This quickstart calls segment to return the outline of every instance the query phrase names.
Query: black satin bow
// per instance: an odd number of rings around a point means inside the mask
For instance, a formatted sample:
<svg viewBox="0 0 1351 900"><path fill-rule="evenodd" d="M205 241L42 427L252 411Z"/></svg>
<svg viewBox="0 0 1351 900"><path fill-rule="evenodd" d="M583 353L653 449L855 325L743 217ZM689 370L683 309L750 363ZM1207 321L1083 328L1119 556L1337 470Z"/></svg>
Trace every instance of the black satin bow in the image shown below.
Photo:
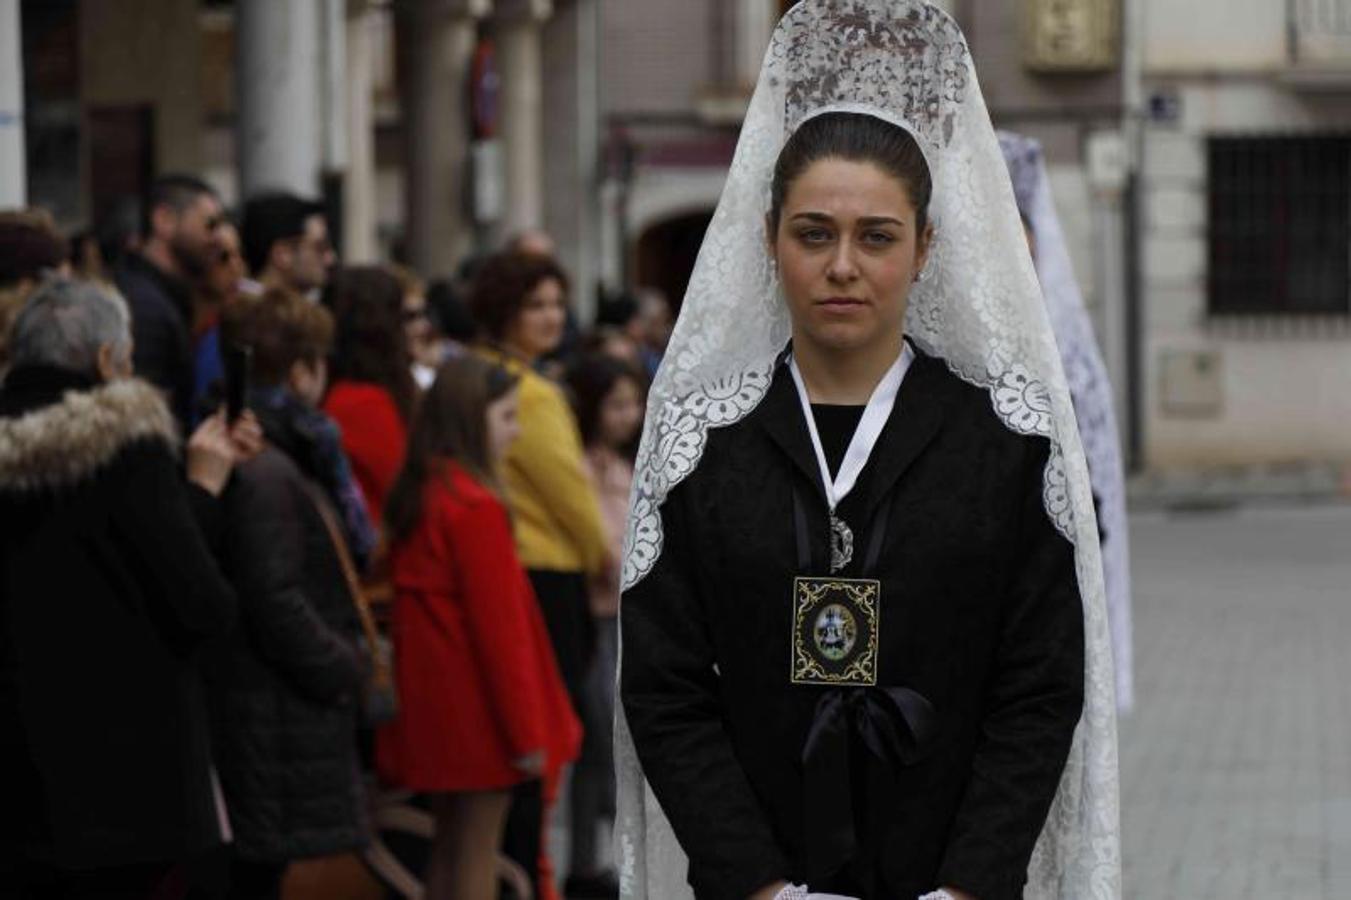
<svg viewBox="0 0 1351 900"><path fill-rule="evenodd" d="M931 740L937 717L931 704L922 695L905 687L869 687L832 690L821 697L802 753L805 781L805 829L809 883L823 882L852 860L857 850L854 801L855 784L849 766L858 741L866 751L870 775L879 767L889 774L920 759Z"/></svg>

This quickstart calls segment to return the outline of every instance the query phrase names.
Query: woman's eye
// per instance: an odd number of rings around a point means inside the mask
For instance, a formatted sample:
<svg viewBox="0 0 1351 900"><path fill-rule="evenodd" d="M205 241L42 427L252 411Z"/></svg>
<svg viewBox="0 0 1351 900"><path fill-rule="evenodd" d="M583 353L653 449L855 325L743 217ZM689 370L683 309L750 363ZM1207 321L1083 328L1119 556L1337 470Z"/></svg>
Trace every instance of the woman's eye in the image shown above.
<svg viewBox="0 0 1351 900"><path fill-rule="evenodd" d="M816 228L802 230L799 234L800 239L807 243L822 243L829 240L830 236L828 232L824 229Z"/></svg>
<svg viewBox="0 0 1351 900"><path fill-rule="evenodd" d="M872 231L864 234L863 239L865 243L873 245L885 245L893 243L895 240L894 236L887 232L883 231Z"/></svg>

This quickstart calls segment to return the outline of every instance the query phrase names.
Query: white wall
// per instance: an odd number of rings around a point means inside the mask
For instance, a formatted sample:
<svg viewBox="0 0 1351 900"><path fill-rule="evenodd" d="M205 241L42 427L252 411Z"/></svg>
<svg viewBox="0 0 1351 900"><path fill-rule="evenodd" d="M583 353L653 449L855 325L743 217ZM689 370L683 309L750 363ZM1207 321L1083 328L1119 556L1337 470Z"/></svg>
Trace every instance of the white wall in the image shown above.
<svg viewBox="0 0 1351 900"><path fill-rule="evenodd" d="M27 180L23 118L23 62L22 57L20 7L19 0L0 0L0 208L24 207L27 203Z"/></svg>
<svg viewBox="0 0 1351 900"><path fill-rule="evenodd" d="M1175 88L1182 101L1181 120L1174 126L1147 126L1143 158L1142 271L1146 308L1144 349L1146 462L1150 468L1195 467L1351 459L1351 328L1326 325L1308 327L1306 337L1281 320L1257 323L1250 329L1206 318L1207 239L1206 140L1208 135L1351 131L1351 97L1308 98L1291 92L1274 79L1238 79L1153 84ZM1168 354L1194 351L1208 353L1218 362L1218 408L1210 414L1182 415L1164 409L1162 362Z"/></svg>
<svg viewBox="0 0 1351 900"><path fill-rule="evenodd" d="M1286 57L1286 0L1133 0L1143 3L1144 66L1146 74L1152 71L1191 72L1233 70L1270 70L1284 65Z"/></svg>
<svg viewBox="0 0 1351 900"><path fill-rule="evenodd" d="M1162 129L1190 135L1294 131L1344 130L1351 126L1351 93L1303 93L1289 89L1277 78L1258 77L1216 81L1188 80L1172 81L1181 103L1181 120L1175 129Z"/></svg>
<svg viewBox="0 0 1351 900"><path fill-rule="evenodd" d="M1054 203L1067 243L1076 279L1087 307L1093 311L1100 301L1096 295L1093 237L1093 218L1092 199L1085 170L1081 165L1048 165L1048 176Z"/></svg>
<svg viewBox="0 0 1351 900"><path fill-rule="evenodd" d="M1149 422L1148 458L1151 468L1189 468L1351 460L1351 439L1348 435L1351 406L1346 386L1351 379L1351 340L1213 340L1171 336L1151 341L1151 351L1156 355L1164 349L1200 344L1219 350L1223 414L1209 419L1154 415ZM1146 392L1153 410L1159 407L1160 378L1151 378Z"/></svg>

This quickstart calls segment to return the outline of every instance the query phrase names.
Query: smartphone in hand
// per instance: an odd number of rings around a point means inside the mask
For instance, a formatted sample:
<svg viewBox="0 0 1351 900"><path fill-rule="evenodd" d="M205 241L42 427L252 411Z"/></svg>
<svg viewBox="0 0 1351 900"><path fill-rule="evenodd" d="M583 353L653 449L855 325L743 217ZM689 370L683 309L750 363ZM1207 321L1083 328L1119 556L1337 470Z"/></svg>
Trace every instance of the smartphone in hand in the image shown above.
<svg viewBox="0 0 1351 900"><path fill-rule="evenodd" d="M227 422L235 423L246 408L251 374L252 350L250 346L233 344L226 347L224 357L226 410Z"/></svg>

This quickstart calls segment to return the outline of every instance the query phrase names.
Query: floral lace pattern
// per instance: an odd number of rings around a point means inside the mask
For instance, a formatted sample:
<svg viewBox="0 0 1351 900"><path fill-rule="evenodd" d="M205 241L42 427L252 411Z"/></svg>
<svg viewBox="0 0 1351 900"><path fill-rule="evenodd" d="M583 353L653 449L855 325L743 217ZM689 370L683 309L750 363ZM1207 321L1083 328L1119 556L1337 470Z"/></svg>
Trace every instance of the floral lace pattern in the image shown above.
<svg viewBox="0 0 1351 900"><path fill-rule="evenodd" d="M1092 492L1062 364L1024 238L1008 176L961 31L946 14L921 0L803 0L785 15L774 36L745 121L724 192L705 238L665 360L653 383L638 461L625 548L623 588L640 582L661 556L660 506L670 490L698 465L710 428L732 424L751 412L766 394L775 357L790 335L789 320L763 240L773 167L788 134L809 117L832 111L860 112L885 119L913 133L929 161L935 184L930 212L936 231L925 279L911 291L907 336L965 380L989 391L992 407L1011 431L1045 436L1053 443L1042 489L1048 516L1073 543L1084 610L1086 658L1084 711L1058 792L1029 867L1026 897L1072 900L1115 900L1119 895L1120 867L1117 828L1117 772L1112 661ZM616 721L616 758L620 787L616 840L622 897L657 900L691 897L684 853L644 777L621 708Z"/></svg>
<svg viewBox="0 0 1351 900"><path fill-rule="evenodd" d="M660 554L661 538L660 500L698 465L709 427L732 424L753 410L767 390L773 373L772 365L716 379L705 389L696 389L680 402L652 408L658 412L647 421L646 431L656 431L642 467L636 474L634 498L628 521L623 565L622 584L626 590L648 572ZM644 434L644 447L649 448L648 436Z"/></svg>
<svg viewBox="0 0 1351 900"><path fill-rule="evenodd" d="M957 115L968 84L968 50L961 31L950 18L931 6L913 3L890 19L878 18L870 0L833 0L815 5L832 30L828 41L807 27L787 30L780 46L784 72L785 114L789 134L818 110L867 98L870 104L885 109L925 135L932 145L947 145L953 136Z"/></svg>
<svg viewBox="0 0 1351 900"><path fill-rule="evenodd" d="M1129 710L1133 697L1130 579L1125 482L1112 388L1072 267L1069 254L1054 206L1040 143L1020 135L999 131L999 141L1008 166L1018 206L1034 233L1036 249L1035 264L1072 400L1087 461L1103 539L1102 550L1107 607L1113 648L1118 711Z"/></svg>
<svg viewBox="0 0 1351 900"><path fill-rule="evenodd" d="M1051 434L1052 414L1050 396L1044 383L1033 378L1030 372L1022 365L1016 365L1001 375L994 389L995 408L1000 416L1010 428L1022 434L1047 436Z"/></svg>

